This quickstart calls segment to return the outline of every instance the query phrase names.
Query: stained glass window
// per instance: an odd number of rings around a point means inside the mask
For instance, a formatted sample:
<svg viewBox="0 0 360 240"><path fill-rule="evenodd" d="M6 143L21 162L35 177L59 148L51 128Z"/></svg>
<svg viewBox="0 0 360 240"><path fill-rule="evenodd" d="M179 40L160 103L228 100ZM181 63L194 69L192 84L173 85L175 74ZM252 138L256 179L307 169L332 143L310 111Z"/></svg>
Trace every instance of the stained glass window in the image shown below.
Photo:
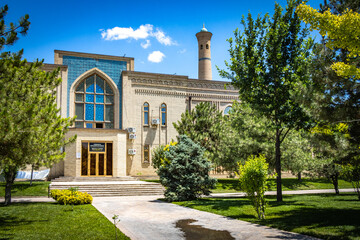
<svg viewBox="0 0 360 240"><path fill-rule="evenodd" d="M162 126L166 126L167 116L166 117L167 113L167 108L165 103L164 102L161 106L161 124Z"/></svg>
<svg viewBox="0 0 360 240"><path fill-rule="evenodd" d="M144 125L149 125L149 105L146 101L143 105L143 115L144 119L143 121Z"/></svg>
<svg viewBox="0 0 360 240"><path fill-rule="evenodd" d="M85 104L85 120L92 121L94 120L94 105L92 104Z"/></svg>
<svg viewBox="0 0 360 240"><path fill-rule="evenodd" d="M98 121L104 121L104 105L98 105L97 103L96 108L96 116L95 120Z"/></svg>
<svg viewBox="0 0 360 240"><path fill-rule="evenodd" d="M109 84L98 75L94 74L83 81L75 88L75 114L77 117L75 123L75 128L114 128L114 96L113 91Z"/></svg>
<svg viewBox="0 0 360 240"><path fill-rule="evenodd" d="M227 107L226 107L224 111L224 115L229 115L230 111L233 109L231 108L233 107L229 106Z"/></svg>

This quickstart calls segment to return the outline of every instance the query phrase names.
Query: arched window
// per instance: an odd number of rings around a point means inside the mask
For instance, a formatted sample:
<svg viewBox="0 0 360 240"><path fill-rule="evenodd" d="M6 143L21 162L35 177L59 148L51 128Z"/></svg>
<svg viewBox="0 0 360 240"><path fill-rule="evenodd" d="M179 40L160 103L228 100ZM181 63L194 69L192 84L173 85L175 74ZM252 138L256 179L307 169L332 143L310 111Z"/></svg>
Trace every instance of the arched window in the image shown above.
<svg viewBox="0 0 360 240"><path fill-rule="evenodd" d="M232 110L232 106L227 106L224 111L224 115L229 115L230 111Z"/></svg>
<svg viewBox="0 0 360 240"><path fill-rule="evenodd" d="M206 49L209 49L209 45L207 43L206 45Z"/></svg>
<svg viewBox="0 0 360 240"><path fill-rule="evenodd" d="M165 103L164 102L161 106L161 126L166 126L167 124L167 107Z"/></svg>
<svg viewBox="0 0 360 240"><path fill-rule="evenodd" d="M114 94L112 89L109 84L100 77L95 74L90 76L78 84L75 89L75 114L77 117L75 121L75 127L80 128L114 128Z"/></svg>
<svg viewBox="0 0 360 240"><path fill-rule="evenodd" d="M203 49L203 45L200 45L200 49Z"/></svg>
<svg viewBox="0 0 360 240"><path fill-rule="evenodd" d="M146 101L143 105L143 124L145 125L149 125L149 105Z"/></svg>

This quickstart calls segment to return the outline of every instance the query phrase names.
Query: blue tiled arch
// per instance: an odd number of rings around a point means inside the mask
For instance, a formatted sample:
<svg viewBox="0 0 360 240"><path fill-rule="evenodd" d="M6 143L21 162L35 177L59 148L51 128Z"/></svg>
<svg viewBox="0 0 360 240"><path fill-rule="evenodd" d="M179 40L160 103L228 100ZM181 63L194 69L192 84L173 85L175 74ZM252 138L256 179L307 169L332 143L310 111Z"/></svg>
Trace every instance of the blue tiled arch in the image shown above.
<svg viewBox="0 0 360 240"><path fill-rule="evenodd" d="M127 70L126 68L127 64L125 61L121 61L100 59L89 58L70 56L63 55L63 65L68 65L67 94L67 115L69 118L70 94L70 88L77 78L85 72L94 68L98 68L109 76L114 82L117 85L119 97L119 122L120 130L122 127L122 80L121 76L122 72Z"/></svg>

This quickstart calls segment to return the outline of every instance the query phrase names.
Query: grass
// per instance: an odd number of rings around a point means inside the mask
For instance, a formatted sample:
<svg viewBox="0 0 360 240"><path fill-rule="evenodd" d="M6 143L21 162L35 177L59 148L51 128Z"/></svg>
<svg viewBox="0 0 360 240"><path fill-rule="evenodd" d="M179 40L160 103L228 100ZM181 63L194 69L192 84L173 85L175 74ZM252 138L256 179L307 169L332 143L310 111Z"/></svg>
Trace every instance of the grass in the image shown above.
<svg viewBox="0 0 360 240"><path fill-rule="evenodd" d="M0 204L0 239L75 239L115 239L115 232L114 225L91 205L76 205L72 212L71 206L61 205L54 203L14 203L6 207ZM117 233L118 239L129 239L122 233L117 228Z"/></svg>
<svg viewBox="0 0 360 240"><path fill-rule="evenodd" d="M293 190L300 190L323 189L332 189L334 188L332 184L329 180L325 179L311 179L305 178L300 181L296 179L292 178L283 178L282 181L282 191ZM214 193L228 193L241 191L239 185L239 179L218 179L217 187L211 191ZM269 179L268 181L269 191L276 191L276 179ZM352 188L351 183L343 180L339 180L339 188Z"/></svg>
<svg viewBox="0 0 360 240"><path fill-rule="evenodd" d="M357 194L343 194L339 195L331 194L322 194L318 195L291 195L283 196L285 200L281 203L276 202L276 196L267 196L268 206L266 212L266 219L261 221L256 219L256 213L248 199L244 198L228 199L224 198L220 199L201 199L193 201L174 203L176 204L229 217L293 232L309 235L325 239L360 239L360 203L357 199Z"/></svg>
<svg viewBox="0 0 360 240"><path fill-rule="evenodd" d="M282 178L282 191L291 190L300 190L323 189L333 189L333 186L328 179L312 179L304 178L300 183L297 179L291 178ZM240 188L238 179L218 179L216 189L210 190L214 193L231 193L241 191ZM276 179L268 179L269 191L276 191ZM352 188L351 183L343 180L339 180L339 188ZM159 183L159 180L145 180L151 182L155 182Z"/></svg>
<svg viewBox="0 0 360 240"><path fill-rule="evenodd" d="M33 181L32 186L30 186L30 182L28 181L24 181L26 182L14 182L12 189L11 195L14 196L47 196L48 194L48 187L50 183L51 182L44 181L46 182L40 181ZM5 182L0 182L0 197L4 197L5 195Z"/></svg>

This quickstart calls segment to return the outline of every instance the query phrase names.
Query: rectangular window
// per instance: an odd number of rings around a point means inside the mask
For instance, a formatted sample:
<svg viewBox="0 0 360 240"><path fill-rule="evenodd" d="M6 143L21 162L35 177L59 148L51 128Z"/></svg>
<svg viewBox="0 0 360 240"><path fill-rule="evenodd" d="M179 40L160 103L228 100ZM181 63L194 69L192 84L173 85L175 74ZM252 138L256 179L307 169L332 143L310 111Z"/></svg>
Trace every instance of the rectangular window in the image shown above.
<svg viewBox="0 0 360 240"><path fill-rule="evenodd" d="M78 117L75 119L80 120L84 120L84 104L75 104L75 115Z"/></svg>
<svg viewBox="0 0 360 240"><path fill-rule="evenodd" d="M166 112L162 112L162 126L166 126Z"/></svg>
<svg viewBox="0 0 360 240"><path fill-rule="evenodd" d="M93 121L94 119L94 105L92 104L85 104L85 120Z"/></svg>
<svg viewBox="0 0 360 240"><path fill-rule="evenodd" d="M96 105L96 113L95 120L98 121L104 121L104 105Z"/></svg>
<svg viewBox="0 0 360 240"><path fill-rule="evenodd" d="M148 112L144 112L144 125L149 125L149 113Z"/></svg>
<svg viewBox="0 0 360 240"><path fill-rule="evenodd" d="M150 149L149 145L144 145L143 154L143 159L144 163L149 163L150 161Z"/></svg>
<svg viewBox="0 0 360 240"><path fill-rule="evenodd" d="M84 128L84 123L82 122L75 122L75 128Z"/></svg>

